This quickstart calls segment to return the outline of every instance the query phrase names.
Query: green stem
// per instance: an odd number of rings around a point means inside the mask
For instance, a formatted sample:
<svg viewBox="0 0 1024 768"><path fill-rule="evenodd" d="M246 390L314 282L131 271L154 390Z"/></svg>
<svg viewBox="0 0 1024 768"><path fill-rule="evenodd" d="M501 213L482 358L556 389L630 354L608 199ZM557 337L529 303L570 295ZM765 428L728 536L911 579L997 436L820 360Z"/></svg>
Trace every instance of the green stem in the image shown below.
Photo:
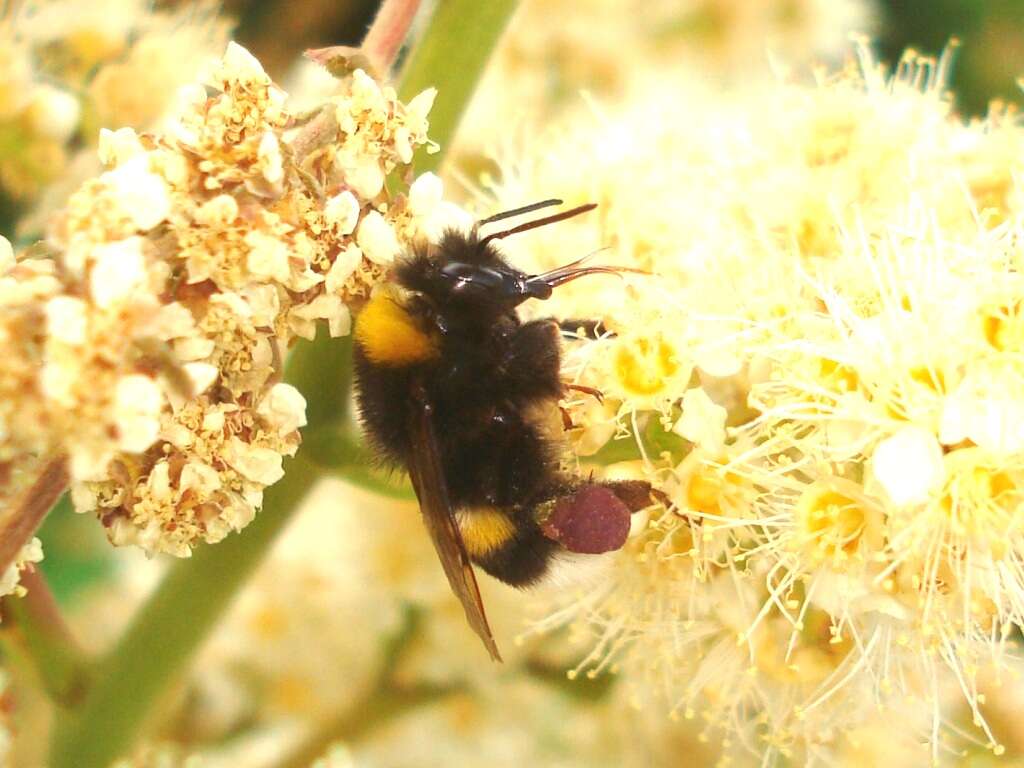
<svg viewBox="0 0 1024 768"><path fill-rule="evenodd" d="M0 633L0 643L5 650L23 661L33 669L44 690L55 703L64 707L73 706L81 700L87 688L90 671L88 662L63 619L58 605L41 571L33 569L22 573L21 584L26 590L24 597L8 596L3 601L4 624Z"/></svg>
<svg viewBox="0 0 1024 768"><path fill-rule="evenodd" d="M446 149L451 145L461 118L496 44L518 4L518 0L439 0L437 8L424 35L410 53L399 82L399 96L407 101L428 87L437 87L437 95L430 113L429 137ZM433 171L441 165L443 153L430 155L420 150L415 161L417 172Z"/></svg>
<svg viewBox="0 0 1024 768"><path fill-rule="evenodd" d="M234 536L217 545L199 548L191 559L176 562L120 640L98 667L95 681L74 717L65 717L56 729L50 768L104 768L132 747L147 720L202 642L224 614L239 589L261 561L299 503L313 486L321 471L301 454L286 463L285 477L266 491L263 510L241 535Z"/></svg>
<svg viewBox="0 0 1024 768"><path fill-rule="evenodd" d="M316 463L332 474L358 487L372 491L384 497L407 500L416 498L411 486L401 475L393 475L373 467L373 456L351 428L330 426L307 432L303 439L309 455Z"/></svg>
<svg viewBox="0 0 1024 768"><path fill-rule="evenodd" d="M309 426L303 432L303 441L312 430L321 426L343 424L347 421L350 408L352 337L331 338L326 327L320 327L314 341L301 341L295 344L288 356L286 368L286 379L302 392L307 402L306 415Z"/></svg>

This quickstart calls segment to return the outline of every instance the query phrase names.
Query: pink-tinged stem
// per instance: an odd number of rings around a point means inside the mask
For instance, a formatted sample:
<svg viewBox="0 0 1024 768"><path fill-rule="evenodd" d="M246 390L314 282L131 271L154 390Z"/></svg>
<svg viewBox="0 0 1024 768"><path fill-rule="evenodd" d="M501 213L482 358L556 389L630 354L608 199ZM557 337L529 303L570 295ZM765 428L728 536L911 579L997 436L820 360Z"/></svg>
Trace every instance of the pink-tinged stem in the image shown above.
<svg viewBox="0 0 1024 768"><path fill-rule="evenodd" d="M5 508L0 511L0 574L4 573L15 560L22 547L29 541L41 524L48 512L68 487L69 477L66 457L61 456L43 463L31 484L11 497Z"/></svg>
<svg viewBox="0 0 1024 768"><path fill-rule="evenodd" d="M383 73L387 72L393 64L401 47L407 36L410 27L420 5L420 0L384 0L362 44L363 51L379 69Z"/></svg>

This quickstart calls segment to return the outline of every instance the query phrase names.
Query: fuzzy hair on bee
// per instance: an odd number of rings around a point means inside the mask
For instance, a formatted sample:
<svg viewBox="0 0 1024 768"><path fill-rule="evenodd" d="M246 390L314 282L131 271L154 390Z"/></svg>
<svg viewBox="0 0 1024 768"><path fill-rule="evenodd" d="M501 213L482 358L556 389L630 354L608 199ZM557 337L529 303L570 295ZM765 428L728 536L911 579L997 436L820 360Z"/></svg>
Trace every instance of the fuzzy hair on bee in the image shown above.
<svg viewBox="0 0 1024 768"><path fill-rule="evenodd" d="M621 548L628 534L631 513L652 503L650 485L640 481L601 482L565 472L560 465L561 447L545 427L545 414L555 413L567 387L560 373L560 324L552 318L521 322L515 309L527 299L547 300L557 286L585 275L634 271L623 268L583 265L584 258L543 274L529 275L508 264L494 243L499 239L590 211L595 205L585 205L482 237L481 227L562 202L548 200L483 219L470 232L447 231L437 243L419 245L396 263L389 280L380 286L356 318L354 353L356 395L364 431L382 461L408 470L424 519L450 584L462 603L470 624L495 659L501 660L478 591L473 564L511 586L526 587L544 578L560 552L597 554Z"/></svg>

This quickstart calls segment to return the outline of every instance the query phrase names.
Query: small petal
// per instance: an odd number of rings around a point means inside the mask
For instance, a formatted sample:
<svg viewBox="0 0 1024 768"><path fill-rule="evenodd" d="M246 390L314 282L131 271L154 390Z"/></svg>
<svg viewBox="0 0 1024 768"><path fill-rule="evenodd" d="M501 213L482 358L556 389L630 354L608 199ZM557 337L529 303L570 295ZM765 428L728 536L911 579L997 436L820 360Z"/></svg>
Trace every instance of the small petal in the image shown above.
<svg viewBox="0 0 1024 768"><path fill-rule="evenodd" d="M905 505L926 501L930 494L942 484L945 475L942 450L935 434L916 426L906 426L877 445L872 456L871 463L874 476L895 505Z"/></svg>
<svg viewBox="0 0 1024 768"><path fill-rule="evenodd" d="M229 465L247 479L265 485L270 485L283 478L282 457L279 453L270 449L250 445L237 438L231 438L227 446L225 458Z"/></svg>
<svg viewBox="0 0 1024 768"><path fill-rule="evenodd" d="M98 153L100 161L107 166L116 166L126 162L134 157L144 155L145 151L135 130L129 127L124 127L113 131L106 128L101 129L99 138Z"/></svg>
<svg viewBox="0 0 1024 768"><path fill-rule="evenodd" d="M401 252L401 248L393 228L378 211L370 211L361 221L356 235L357 243L366 257L375 263L388 266Z"/></svg>
<svg viewBox="0 0 1024 768"><path fill-rule="evenodd" d="M351 245L339 252L326 277L325 287L328 293L339 293L362 261L363 254L360 248L355 245Z"/></svg>
<svg viewBox="0 0 1024 768"><path fill-rule="evenodd" d="M239 212L237 201L232 195L221 194L205 202L196 210L195 217L196 223L210 227L224 227L235 221Z"/></svg>
<svg viewBox="0 0 1024 768"><path fill-rule="evenodd" d="M123 377L117 383L114 395L114 414L119 433L119 447L127 452L141 453L150 447L159 435L160 425L159 417L163 402L163 393L159 386L149 377L135 374Z"/></svg>
<svg viewBox="0 0 1024 768"><path fill-rule="evenodd" d="M145 259L142 250L143 240L139 237L132 237L127 239L98 246L94 249L93 255L95 260L90 273L91 296L96 305L101 308L107 308L117 303L130 299L146 279Z"/></svg>
<svg viewBox="0 0 1024 768"><path fill-rule="evenodd" d="M443 195L443 184L440 178L432 173L428 172L419 176L409 188L408 207L413 216L425 218L430 216L441 202Z"/></svg>
<svg viewBox="0 0 1024 768"><path fill-rule="evenodd" d="M673 427L673 431L708 451L715 451L724 444L726 435L725 426L727 415L727 410L710 399L702 388L692 388L684 393L682 401L682 416Z"/></svg>
<svg viewBox="0 0 1024 768"><path fill-rule="evenodd" d="M247 265L250 272L257 277L272 279L282 283L286 282L290 279L289 250L288 245L283 241L259 231L254 231L246 234L245 243L251 248L247 258Z"/></svg>
<svg viewBox="0 0 1024 768"><path fill-rule="evenodd" d="M279 434L286 435L301 427L306 425L306 400L296 388L288 384L278 383L273 386L268 394L259 405L258 412L272 424L276 427Z"/></svg>
<svg viewBox="0 0 1024 768"><path fill-rule="evenodd" d="M360 207L358 201L351 191L346 190L326 200L324 207L324 216L328 224L339 235L351 234L354 230L359 217Z"/></svg>
<svg viewBox="0 0 1024 768"><path fill-rule="evenodd" d="M171 209L171 200L168 186L162 177L150 171L147 155L138 155L119 165L113 170L102 175L101 179L110 186L121 207L129 216L139 230L148 231L167 218Z"/></svg>
<svg viewBox="0 0 1024 768"><path fill-rule="evenodd" d="M47 323L47 331L50 336L64 343L76 346L84 344L86 340L88 327L87 316L87 305L83 300L68 296L58 296L50 300L45 307L45 312Z"/></svg>
<svg viewBox="0 0 1024 768"><path fill-rule="evenodd" d="M263 135L258 150L259 167L265 180L274 186L284 178L283 161L280 145L276 136L272 131L266 131Z"/></svg>
<svg viewBox="0 0 1024 768"><path fill-rule="evenodd" d="M258 80L266 78L266 73L257 58L250 53L247 49L231 40L228 44L222 63L225 75L242 80L248 80L253 79Z"/></svg>
<svg viewBox="0 0 1024 768"><path fill-rule="evenodd" d="M191 382L193 396L197 396L206 392L209 388L218 378L220 371L216 366L200 362L191 362L186 364L182 367Z"/></svg>

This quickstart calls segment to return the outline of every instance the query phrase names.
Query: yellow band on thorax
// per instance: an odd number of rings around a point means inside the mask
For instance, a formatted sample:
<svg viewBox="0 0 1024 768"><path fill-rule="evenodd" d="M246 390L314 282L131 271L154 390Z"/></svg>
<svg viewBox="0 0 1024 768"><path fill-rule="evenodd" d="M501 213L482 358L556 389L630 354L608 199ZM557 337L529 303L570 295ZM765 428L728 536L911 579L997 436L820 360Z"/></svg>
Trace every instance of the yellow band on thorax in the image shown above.
<svg viewBox="0 0 1024 768"><path fill-rule="evenodd" d="M440 352L437 338L422 330L402 305L391 295L384 290L373 296L357 317L355 331L355 340L370 361L381 365L400 366L415 364L435 358Z"/></svg>

